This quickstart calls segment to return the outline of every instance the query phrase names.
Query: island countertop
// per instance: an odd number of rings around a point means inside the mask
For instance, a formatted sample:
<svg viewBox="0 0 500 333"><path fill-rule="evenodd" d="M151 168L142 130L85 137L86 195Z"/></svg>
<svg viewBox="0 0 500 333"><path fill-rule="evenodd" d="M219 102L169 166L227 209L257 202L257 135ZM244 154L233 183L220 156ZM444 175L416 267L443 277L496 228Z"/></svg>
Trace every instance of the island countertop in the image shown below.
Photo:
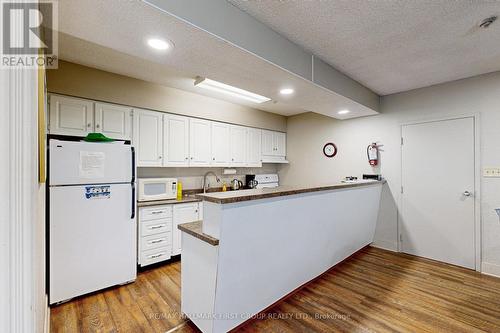
<svg viewBox="0 0 500 333"><path fill-rule="evenodd" d="M239 202L284 196L312 192L324 191L369 186L383 183L386 181L366 180L356 181L358 182L346 183L342 183L320 186L280 186L273 188L254 189L233 191L211 193L197 194L196 197L209 202L221 204L226 204Z"/></svg>

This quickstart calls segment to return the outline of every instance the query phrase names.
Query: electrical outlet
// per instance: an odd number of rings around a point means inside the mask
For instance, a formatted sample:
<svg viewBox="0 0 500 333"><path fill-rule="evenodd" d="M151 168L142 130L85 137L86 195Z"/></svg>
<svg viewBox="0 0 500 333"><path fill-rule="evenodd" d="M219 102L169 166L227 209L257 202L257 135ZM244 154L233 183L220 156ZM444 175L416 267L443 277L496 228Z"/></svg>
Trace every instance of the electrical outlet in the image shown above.
<svg viewBox="0 0 500 333"><path fill-rule="evenodd" d="M499 177L500 179L500 168L490 167L488 167L483 169L483 177Z"/></svg>

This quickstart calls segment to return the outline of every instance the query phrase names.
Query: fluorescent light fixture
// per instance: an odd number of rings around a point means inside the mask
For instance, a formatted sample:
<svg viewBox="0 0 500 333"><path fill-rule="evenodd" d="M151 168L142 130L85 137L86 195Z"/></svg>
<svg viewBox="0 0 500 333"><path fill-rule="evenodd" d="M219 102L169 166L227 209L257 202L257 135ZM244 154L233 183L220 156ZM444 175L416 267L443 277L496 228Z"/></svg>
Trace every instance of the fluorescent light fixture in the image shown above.
<svg viewBox="0 0 500 333"><path fill-rule="evenodd" d="M151 47L158 50L165 50L169 49L173 47L173 44L170 42L162 39L154 38L150 38L149 40L148 38L147 44Z"/></svg>
<svg viewBox="0 0 500 333"><path fill-rule="evenodd" d="M339 116L340 115L349 113L350 111L346 109L338 111Z"/></svg>
<svg viewBox="0 0 500 333"><path fill-rule="evenodd" d="M198 87L218 92L255 103L261 103L266 102L271 100L271 99L248 91L238 88L219 82L206 78L199 78L195 81L194 85Z"/></svg>
<svg viewBox="0 0 500 333"><path fill-rule="evenodd" d="M294 89L290 88L285 88L280 90L280 94L285 95L290 95L294 93Z"/></svg>

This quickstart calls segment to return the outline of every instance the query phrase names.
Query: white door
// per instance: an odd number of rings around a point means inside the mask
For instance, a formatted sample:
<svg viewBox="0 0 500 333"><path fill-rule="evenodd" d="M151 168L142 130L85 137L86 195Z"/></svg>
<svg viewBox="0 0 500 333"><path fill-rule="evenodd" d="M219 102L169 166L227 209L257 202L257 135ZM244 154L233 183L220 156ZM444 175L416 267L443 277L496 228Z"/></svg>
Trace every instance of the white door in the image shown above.
<svg viewBox="0 0 500 333"><path fill-rule="evenodd" d="M162 166L163 142L162 128L163 126L163 114L159 112L135 109L134 114L134 123L135 127L134 132L134 144L137 150L137 166Z"/></svg>
<svg viewBox="0 0 500 333"><path fill-rule="evenodd" d="M456 119L423 123L402 126L402 218L400 225L402 251L408 253L473 269L475 268L475 220L474 216L475 200L474 172L475 168L474 141L474 118L469 118Z"/></svg>
<svg viewBox="0 0 500 333"><path fill-rule="evenodd" d="M181 232L178 228L179 224L194 222L199 220L199 213L198 202L193 203L183 204L177 204L173 205L173 230L172 251L172 255L176 255L181 253Z"/></svg>
<svg viewBox="0 0 500 333"><path fill-rule="evenodd" d="M274 132L272 131L266 130L262 130L262 155L273 156L274 154L274 147L275 149L274 142Z"/></svg>
<svg viewBox="0 0 500 333"><path fill-rule="evenodd" d="M93 102L76 98L54 95L50 95L50 113L49 117L50 133L53 134L77 136L85 136L89 133L94 131L94 119Z"/></svg>
<svg viewBox="0 0 500 333"><path fill-rule="evenodd" d="M95 132L102 133L106 136L114 139L127 140L132 140L132 109L129 107L105 103L95 103Z"/></svg>
<svg viewBox="0 0 500 333"><path fill-rule="evenodd" d="M212 156L211 163L212 166L220 166L222 167L230 165L230 125L224 123L212 122L211 138L212 136L211 145Z"/></svg>
<svg viewBox="0 0 500 333"><path fill-rule="evenodd" d="M231 166L238 167L242 167L246 166L247 160L247 128L240 126L231 125L230 130L230 146Z"/></svg>
<svg viewBox="0 0 500 333"><path fill-rule="evenodd" d="M211 122L206 120L191 118L190 121L190 166L209 166L211 161Z"/></svg>
<svg viewBox="0 0 500 333"><path fill-rule="evenodd" d="M249 128L247 130L247 167L262 167L262 161L261 138L261 129Z"/></svg>
<svg viewBox="0 0 500 333"><path fill-rule="evenodd" d="M165 114L164 117L164 123L163 127L164 131L164 155L163 159L164 161L163 166L189 166L189 118L180 116Z"/></svg>
<svg viewBox="0 0 500 333"><path fill-rule="evenodd" d="M275 145L274 143L275 149L275 155L282 157L286 156L286 134L281 132L275 132L274 135L274 139Z"/></svg>

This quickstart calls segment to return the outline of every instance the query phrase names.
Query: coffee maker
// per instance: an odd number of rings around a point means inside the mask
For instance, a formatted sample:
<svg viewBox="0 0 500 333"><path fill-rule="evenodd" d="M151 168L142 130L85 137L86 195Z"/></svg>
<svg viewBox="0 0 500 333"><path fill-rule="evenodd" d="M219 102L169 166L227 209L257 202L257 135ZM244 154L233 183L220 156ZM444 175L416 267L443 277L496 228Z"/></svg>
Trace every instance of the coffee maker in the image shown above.
<svg viewBox="0 0 500 333"><path fill-rule="evenodd" d="M253 174L248 174L245 176L245 180L246 188L250 189L254 189L258 185L258 181L255 179L255 175Z"/></svg>

